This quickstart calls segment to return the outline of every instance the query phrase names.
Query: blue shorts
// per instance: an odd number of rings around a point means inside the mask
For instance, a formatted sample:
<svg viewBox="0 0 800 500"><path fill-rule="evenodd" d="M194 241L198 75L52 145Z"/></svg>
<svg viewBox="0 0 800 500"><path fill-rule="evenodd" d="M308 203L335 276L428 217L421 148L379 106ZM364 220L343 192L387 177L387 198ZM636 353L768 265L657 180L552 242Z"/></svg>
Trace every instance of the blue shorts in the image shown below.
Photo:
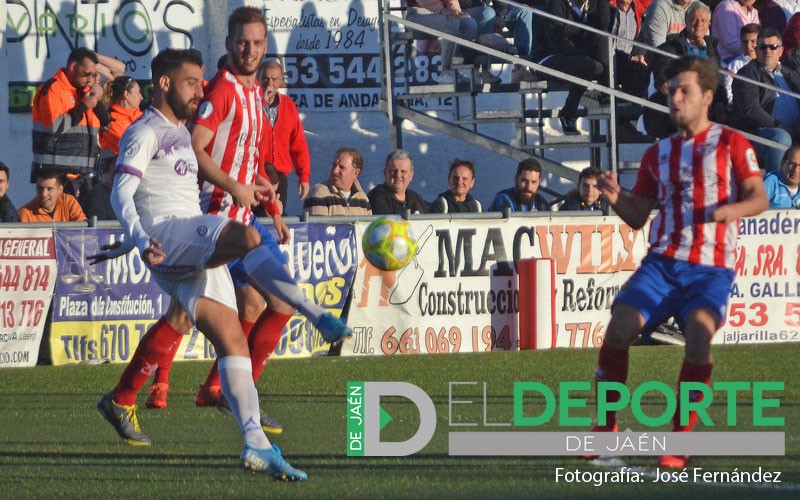
<svg viewBox="0 0 800 500"><path fill-rule="evenodd" d="M278 244L273 236L271 231L257 220L254 217L251 224L259 233L262 241L261 245L268 247L271 252L282 265L286 265L287 261L280 249ZM229 262L228 265L235 289L251 285L248 281L248 274L245 268L243 259L239 258Z"/></svg>
<svg viewBox="0 0 800 500"><path fill-rule="evenodd" d="M657 327L670 317L674 317L682 330L690 312L700 308L704 308L714 312L720 321L724 317L727 303L734 278L734 271L730 269L690 263L650 253L644 258L640 267L621 289L614 301L613 307L621 303L627 304L637 309L644 316L645 326L642 333L647 336Z"/></svg>

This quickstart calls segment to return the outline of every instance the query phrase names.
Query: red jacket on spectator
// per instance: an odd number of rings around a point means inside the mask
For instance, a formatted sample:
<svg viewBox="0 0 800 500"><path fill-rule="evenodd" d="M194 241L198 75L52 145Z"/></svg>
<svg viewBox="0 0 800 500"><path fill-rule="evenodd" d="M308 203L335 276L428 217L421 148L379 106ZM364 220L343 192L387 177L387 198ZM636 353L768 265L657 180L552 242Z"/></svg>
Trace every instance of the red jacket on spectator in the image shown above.
<svg viewBox="0 0 800 500"><path fill-rule="evenodd" d="M645 11L649 6L653 0L634 0L633 3L634 7L634 11L637 28L637 34L641 26L641 20ZM619 6L617 0L609 0L610 7L615 9Z"/></svg>
<svg viewBox="0 0 800 500"><path fill-rule="evenodd" d="M290 174L293 166L301 182L310 182L310 157L304 132L297 108L292 99L285 95L278 94L278 116L274 127L270 124L269 119L265 120L265 129L262 140L260 165L269 162L274 164L277 170L286 175Z"/></svg>

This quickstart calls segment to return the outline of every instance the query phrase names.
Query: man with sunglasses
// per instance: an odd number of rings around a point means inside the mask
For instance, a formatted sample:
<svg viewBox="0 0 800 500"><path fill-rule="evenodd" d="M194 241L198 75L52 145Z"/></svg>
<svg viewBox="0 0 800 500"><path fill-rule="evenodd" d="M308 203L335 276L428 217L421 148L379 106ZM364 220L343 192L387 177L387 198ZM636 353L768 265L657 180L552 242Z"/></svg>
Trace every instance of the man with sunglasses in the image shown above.
<svg viewBox="0 0 800 500"><path fill-rule="evenodd" d="M731 124L740 129L784 145L781 149L758 144L754 144L761 168L767 171L779 170L785 149L792 145L800 115L800 102L795 98L785 93L753 84L740 79L734 79L732 84L733 104ZM783 54L782 37L775 29L764 29L757 39L757 58L739 69L738 75L783 90L800 94L800 75L780 64L780 59Z"/></svg>
<svg viewBox="0 0 800 500"><path fill-rule="evenodd" d="M38 88L34 96L32 107L33 128L32 133L33 156L31 182L35 181L37 172L44 170L54 170L64 173L81 175L90 174L94 171L99 155L98 136L100 129L109 123L102 123L98 111L103 95L103 89L97 82L97 67L100 63L96 53L84 47L78 47L70 53L66 65Z"/></svg>

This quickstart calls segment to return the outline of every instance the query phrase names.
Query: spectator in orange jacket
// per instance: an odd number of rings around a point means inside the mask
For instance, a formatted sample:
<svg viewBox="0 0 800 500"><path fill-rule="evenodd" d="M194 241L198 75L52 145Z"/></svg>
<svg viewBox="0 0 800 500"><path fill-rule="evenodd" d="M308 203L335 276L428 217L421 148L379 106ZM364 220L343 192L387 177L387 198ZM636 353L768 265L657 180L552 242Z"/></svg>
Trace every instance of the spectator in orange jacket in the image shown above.
<svg viewBox="0 0 800 500"><path fill-rule="evenodd" d="M299 113L292 99L277 92L284 84L282 65L278 59L272 57L261 64L256 77L261 84L264 94L264 110L268 119L263 136L261 148L262 158L276 167L279 178L279 187L277 192L284 207L284 216L287 200L288 183L287 178L293 167L299 178L298 193L301 200L305 200L310 188L310 156Z"/></svg>
<svg viewBox="0 0 800 500"><path fill-rule="evenodd" d="M93 173L99 156L98 135L100 128L109 124L101 122L99 111L104 90L97 82L97 68L99 61L96 53L84 47L73 49L68 58L66 67L61 68L54 76L40 86L35 93L32 106L33 131L32 136L33 161L32 165L31 182L35 181L38 170L50 170L83 175Z"/></svg>
<svg viewBox="0 0 800 500"><path fill-rule="evenodd" d="M101 149L110 151L116 156L119 152L119 141L125 131L142 113L139 107L143 99L138 82L130 76L121 76L106 84L105 94L109 96L109 111L112 121L108 129L100 132L99 143Z"/></svg>
<svg viewBox="0 0 800 500"><path fill-rule="evenodd" d="M38 170L36 174L36 187L37 195L19 210L20 222L55 222L86 221L86 216L74 196L64 193L64 174L60 172L51 170Z"/></svg>

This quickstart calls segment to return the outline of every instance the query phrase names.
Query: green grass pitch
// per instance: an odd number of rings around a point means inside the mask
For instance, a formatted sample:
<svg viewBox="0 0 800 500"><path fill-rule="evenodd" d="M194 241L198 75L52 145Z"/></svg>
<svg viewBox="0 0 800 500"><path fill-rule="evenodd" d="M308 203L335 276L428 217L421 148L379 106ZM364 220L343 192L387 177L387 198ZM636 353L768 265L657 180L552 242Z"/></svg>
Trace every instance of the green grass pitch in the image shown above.
<svg viewBox="0 0 800 500"><path fill-rule="evenodd" d="M178 363L173 367L168 409L160 410L139 409L140 422L155 444L148 448L131 447L122 442L94 408L101 395L114 387L123 365L43 367L0 370L0 498L354 498L588 498L800 498L800 384L796 383L800 344L764 346L716 346L714 380L785 381L785 389L777 415L785 417L786 457L697 457L689 465L707 470L781 470L782 484L682 484L665 486L653 484L566 484L555 480L555 467L588 471L605 470L571 457L447 457L448 381L476 381L474 405L459 408L459 418L482 421L481 383L486 381L488 421L512 421L512 388L514 381L540 381L553 388L561 381L592 380L596 350L564 350L483 354L356 358L320 358L271 362L258 384L264 409L285 424L285 432L274 439L291 463L310 474L306 483L281 483L240 469L237 458L242 447L240 433L232 418L212 409L194 407L193 398L210 365L205 362ZM345 385L347 381L408 381L424 389L436 402L437 430L429 445L416 455L399 458L347 458ZM629 385L654 379L674 385L683 353L679 347L633 347ZM382 432L393 440L415 430L418 414L412 404L390 399L383 405L394 419ZM739 402L740 430L752 430L748 400ZM654 469L654 457L623 458L631 466ZM715 421L723 421L726 405L715 403L710 411ZM627 410L620 415L623 424L643 432ZM553 424L541 430L560 430Z"/></svg>

